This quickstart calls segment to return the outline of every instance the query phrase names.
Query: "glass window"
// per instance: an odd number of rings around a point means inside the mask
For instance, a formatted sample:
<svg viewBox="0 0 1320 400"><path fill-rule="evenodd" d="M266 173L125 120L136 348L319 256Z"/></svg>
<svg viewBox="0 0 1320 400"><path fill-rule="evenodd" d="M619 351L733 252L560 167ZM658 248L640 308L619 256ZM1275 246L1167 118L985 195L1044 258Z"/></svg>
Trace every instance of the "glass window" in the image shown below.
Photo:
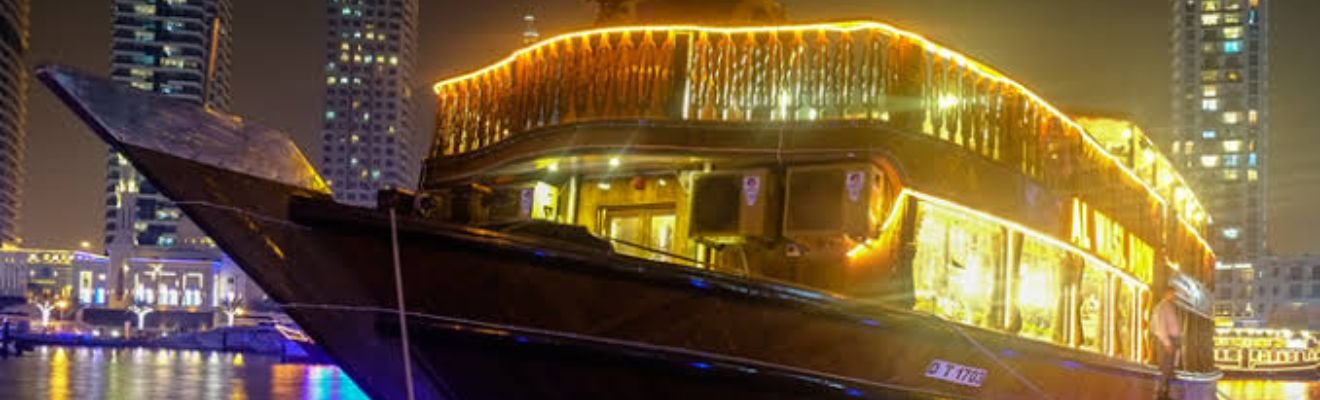
<svg viewBox="0 0 1320 400"><path fill-rule="evenodd" d="M1220 24L1220 19L1221 15L1219 14L1204 14L1201 16L1202 26L1212 26Z"/></svg>
<svg viewBox="0 0 1320 400"><path fill-rule="evenodd" d="M984 327L992 327L991 314L996 272L1001 267L1003 243L1002 228L997 225L922 202L918 209L917 251L913 261L915 304L916 310L930 313L949 320Z"/></svg>
<svg viewBox="0 0 1320 400"><path fill-rule="evenodd" d="M1216 131L1212 130L1203 130L1202 135L1203 139L1214 139L1217 135Z"/></svg>
<svg viewBox="0 0 1320 400"><path fill-rule="evenodd" d="M1241 120L1241 113L1236 111L1226 112L1223 115L1223 122L1227 124L1238 124Z"/></svg>
<svg viewBox="0 0 1320 400"><path fill-rule="evenodd" d="M669 254L676 253L675 238L676 218L674 209L669 207L659 208L616 208L608 207L604 209L606 236L615 241L615 251L621 254L660 261L671 261Z"/></svg>
<svg viewBox="0 0 1320 400"><path fill-rule="evenodd" d="M1136 352L1133 331L1141 332L1135 329L1136 322L1134 313L1136 290L1131 283L1115 275L1114 287L1116 291L1114 305L1114 326L1113 355L1121 359L1135 359Z"/></svg>
<svg viewBox="0 0 1320 400"><path fill-rule="evenodd" d="M1202 107L1204 111L1213 111L1218 110L1218 99L1203 99L1202 103Z"/></svg>
<svg viewBox="0 0 1320 400"><path fill-rule="evenodd" d="M1242 147L1242 140L1227 140L1223 142L1223 148L1225 152L1234 153L1241 151Z"/></svg>
<svg viewBox="0 0 1320 400"><path fill-rule="evenodd" d="M1080 348L1097 352L1102 351L1104 310L1106 284L1109 279L1109 274L1092 262L1088 261L1083 271L1079 286L1078 311L1079 336L1078 341Z"/></svg>
<svg viewBox="0 0 1320 400"><path fill-rule="evenodd" d="M1242 49L1242 42L1234 40L1235 41L1228 41L1224 42L1224 49L1225 53L1233 54L1236 53L1240 53Z"/></svg>
<svg viewBox="0 0 1320 400"><path fill-rule="evenodd" d="M1049 245L1035 238L1024 237L1022 246L1020 262L1014 284L1016 310L1010 319L1010 327L1021 327L1016 332L1023 337L1050 342L1062 342L1063 337L1062 320L1062 271L1068 260L1067 253L1060 249Z"/></svg>

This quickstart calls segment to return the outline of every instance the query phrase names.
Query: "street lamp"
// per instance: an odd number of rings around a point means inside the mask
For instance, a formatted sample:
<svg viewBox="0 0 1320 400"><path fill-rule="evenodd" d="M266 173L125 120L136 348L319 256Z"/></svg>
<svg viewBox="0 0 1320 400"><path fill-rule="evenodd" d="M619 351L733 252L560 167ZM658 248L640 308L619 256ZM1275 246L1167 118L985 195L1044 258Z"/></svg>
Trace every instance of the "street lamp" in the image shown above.
<svg viewBox="0 0 1320 400"><path fill-rule="evenodd" d="M127 309L137 315L137 330L143 330L144 328L146 315L155 310L152 308L151 301L138 289L134 289L134 303Z"/></svg>

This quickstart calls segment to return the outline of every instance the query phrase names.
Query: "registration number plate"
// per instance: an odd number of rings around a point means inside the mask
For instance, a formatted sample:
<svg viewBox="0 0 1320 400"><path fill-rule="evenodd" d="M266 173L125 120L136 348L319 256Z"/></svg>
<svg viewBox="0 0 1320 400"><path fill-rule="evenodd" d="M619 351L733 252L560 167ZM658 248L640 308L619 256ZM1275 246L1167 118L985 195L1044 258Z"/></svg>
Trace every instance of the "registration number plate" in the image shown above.
<svg viewBox="0 0 1320 400"><path fill-rule="evenodd" d="M934 359L927 368L925 376L966 386L980 387L987 375L987 371L984 369L966 366L938 359Z"/></svg>

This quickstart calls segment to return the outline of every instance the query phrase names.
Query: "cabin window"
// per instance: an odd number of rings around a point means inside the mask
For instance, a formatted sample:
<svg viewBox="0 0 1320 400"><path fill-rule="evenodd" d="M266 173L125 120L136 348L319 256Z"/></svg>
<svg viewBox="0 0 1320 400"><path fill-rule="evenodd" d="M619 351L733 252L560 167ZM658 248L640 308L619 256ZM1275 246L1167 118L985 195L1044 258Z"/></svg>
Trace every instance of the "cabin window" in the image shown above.
<svg viewBox="0 0 1320 400"><path fill-rule="evenodd" d="M1078 341L1080 348L1097 352L1102 352L1104 324L1104 310L1106 286L1109 279L1109 274L1092 261L1087 261L1081 277L1077 299L1079 336Z"/></svg>
<svg viewBox="0 0 1320 400"><path fill-rule="evenodd" d="M1043 341L1058 343L1062 341L1062 294L1063 282L1062 269L1067 261L1067 255L1063 250L1049 245L1038 239L1029 236L1023 238L1019 267L1014 279L1014 286L1016 313L1010 314L1009 327L1020 324L1020 328L1017 332L1020 336Z"/></svg>
<svg viewBox="0 0 1320 400"><path fill-rule="evenodd" d="M671 255L676 253L676 243L677 218L673 206L655 206L653 207L604 207L602 212L606 237L610 238L617 253L631 256L659 261L671 261Z"/></svg>
<svg viewBox="0 0 1320 400"><path fill-rule="evenodd" d="M1136 291L1132 283L1115 275L1114 286L1115 290L1114 303L1114 349L1113 354L1116 358L1131 360L1135 359L1135 343L1137 339L1133 332L1141 332L1136 327L1137 321L1133 312L1135 304Z"/></svg>
<svg viewBox="0 0 1320 400"><path fill-rule="evenodd" d="M997 275L1002 267L1004 243L1004 230L998 225L925 203L920 203L918 210L917 250L913 263L915 298L915 310L931 313L948 320L991 328Z"/></svg>

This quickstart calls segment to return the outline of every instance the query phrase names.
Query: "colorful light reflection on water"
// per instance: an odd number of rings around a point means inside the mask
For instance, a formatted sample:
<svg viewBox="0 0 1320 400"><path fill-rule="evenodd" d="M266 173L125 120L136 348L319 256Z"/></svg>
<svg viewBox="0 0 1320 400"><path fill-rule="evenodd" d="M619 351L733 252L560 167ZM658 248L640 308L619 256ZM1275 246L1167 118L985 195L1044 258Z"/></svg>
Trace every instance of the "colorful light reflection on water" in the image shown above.
<svg viewBox="0 0 1320 400"><path fill-rule="evenodd" d="M1320 400L1320 382L1314 381L1279 381L1257 380L1226 380L1218 382L1218 391L1229 399L1238 400L1272 400L1276 399L1297 400Z"/></svg>
<svg viewBox="0 0 1320 400"><path fill-rule="evenodd" d="M204 351L62 347L40 347L35 351L16 358L0 359L0 399L45 399L58 400L92 398L99 399L267 399L354 400L367 398L352 380L338 368L332 365L281 363L279 358Z"/></svg>

